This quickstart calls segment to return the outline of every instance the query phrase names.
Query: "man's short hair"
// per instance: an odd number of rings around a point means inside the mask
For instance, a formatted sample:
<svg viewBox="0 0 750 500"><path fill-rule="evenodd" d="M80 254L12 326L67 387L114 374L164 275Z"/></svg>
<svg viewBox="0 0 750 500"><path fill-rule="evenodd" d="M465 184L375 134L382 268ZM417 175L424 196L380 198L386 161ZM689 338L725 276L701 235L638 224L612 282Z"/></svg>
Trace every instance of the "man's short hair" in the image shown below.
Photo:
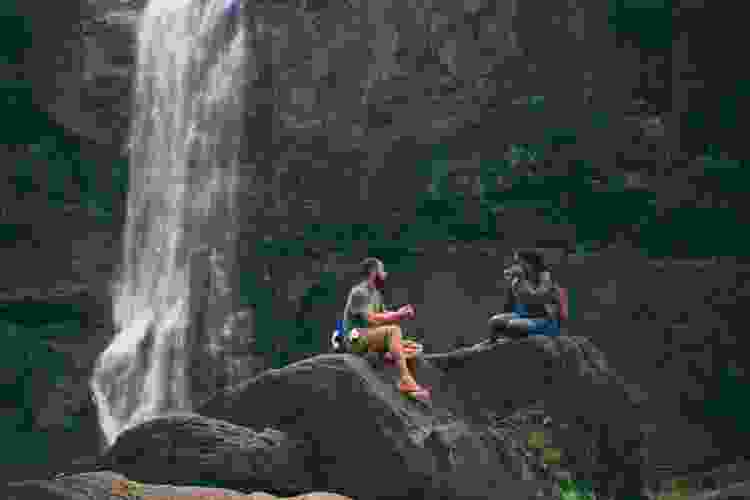
<svg viewBox="0 0 750 500"><path fill-rule="evenodd" d="M378 269L382 265L382 261L376 258L372 257L368 257L361 262L360 267L360 272L363 278L369 277L370 273Z"/></svg>
<svg viewBox="0 0 750 500"><path fill-rule="evenodd" d="M537 274L548 270L548 266L546 264L543 250L536 248L522 248L524 249L519 249L514 252L520 259L528 263Z"/></svg>

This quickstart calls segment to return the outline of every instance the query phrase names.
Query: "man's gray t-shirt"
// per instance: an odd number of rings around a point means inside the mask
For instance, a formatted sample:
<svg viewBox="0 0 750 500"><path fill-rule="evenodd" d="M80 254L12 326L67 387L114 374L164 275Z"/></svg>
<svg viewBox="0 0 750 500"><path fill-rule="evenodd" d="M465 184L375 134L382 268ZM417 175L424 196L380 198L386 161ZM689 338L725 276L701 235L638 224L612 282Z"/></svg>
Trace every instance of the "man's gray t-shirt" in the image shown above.
<svg viewBox="0 0 750 500"><path fill-rule="evenodd" d="M353 328L366 328L370 325L367 319L369 313L382 313L384 309L382 295L378 290L370 286L369 282L365 281L358 284L352 288L348 296L344 312L344 327L347 332Z"/></svg>

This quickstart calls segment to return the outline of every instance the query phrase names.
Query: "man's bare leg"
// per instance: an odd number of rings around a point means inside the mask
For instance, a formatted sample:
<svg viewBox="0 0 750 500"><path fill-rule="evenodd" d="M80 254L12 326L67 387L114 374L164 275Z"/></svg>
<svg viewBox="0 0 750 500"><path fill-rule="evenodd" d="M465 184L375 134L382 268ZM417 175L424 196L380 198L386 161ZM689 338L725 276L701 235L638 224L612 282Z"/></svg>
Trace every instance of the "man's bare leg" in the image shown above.
<svg viewBox="0 0 750 500"><path fill-rule="evenodd" d="M416 374L416 357L412 356L407 359L406 360L407 367L411 374Z"/></svg>
<svg viewBox="0 0 750 500"><path fill-rule="evenodd" d="M384 326L370 328L362 330L367 340L368 351L373 352L391 352L397 355L397 363L400 373L401 383L407 387L416 387L417 385L412 372L403 353L402 338L402 329L397 325L388 325Z"/></svg>

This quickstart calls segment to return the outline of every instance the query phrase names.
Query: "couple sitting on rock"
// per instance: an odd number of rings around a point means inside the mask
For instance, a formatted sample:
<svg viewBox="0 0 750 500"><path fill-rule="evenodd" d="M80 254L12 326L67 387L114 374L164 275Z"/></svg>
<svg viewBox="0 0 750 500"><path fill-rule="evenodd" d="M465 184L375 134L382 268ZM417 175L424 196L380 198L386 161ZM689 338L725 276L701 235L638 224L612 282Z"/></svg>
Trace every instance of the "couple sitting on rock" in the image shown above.
<svg viewBox="0 0 750 500"><path fill-rule="evenodd" d="M395 311L385 311L382 293L387 275L382 260L367 257L362 263L362 281L353 287L349 294L344 312L344 319L339 328L339 336L346 350L357 353L372 352L385 352L386 361L395 364L400 370L399 390L408 396L420 399L429 398L429 390L418 385L414 377L417 356L422 350L421 344L404 338L399 322L416 317L413 306L407 305ZM504 312L493 316L489 322L492 334L491 341L498 341L501 337L516 338L531 335L559 336L560 320L567 317L567 306L563 289L553 282L539 250L519 250L514 253L512 265L504 273L506 279L510 282Z"/></svg>

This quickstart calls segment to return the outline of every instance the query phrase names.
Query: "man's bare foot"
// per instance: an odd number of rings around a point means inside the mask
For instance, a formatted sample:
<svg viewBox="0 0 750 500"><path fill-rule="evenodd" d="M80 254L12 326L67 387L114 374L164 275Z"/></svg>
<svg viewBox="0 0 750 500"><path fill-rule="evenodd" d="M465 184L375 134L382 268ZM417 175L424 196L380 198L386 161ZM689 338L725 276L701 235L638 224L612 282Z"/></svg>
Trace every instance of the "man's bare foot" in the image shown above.
<svg viewBox="0 0 750 500"><path fill-rule="evenodd" d="M403 394L409 397L420 400L426 400L430 398L430 394L429 390L425 388L420 386L414 381L406 381L402 380L399 384L399 391Z"/></svg>
<svg viewBox="0 0 750 500"><path fill-rule="evenodd" d="M413 341L404 341L403 344L404 355L405 355L407 359L417 356L423 353L424 349L423 345L417 342Z"/></svg>

